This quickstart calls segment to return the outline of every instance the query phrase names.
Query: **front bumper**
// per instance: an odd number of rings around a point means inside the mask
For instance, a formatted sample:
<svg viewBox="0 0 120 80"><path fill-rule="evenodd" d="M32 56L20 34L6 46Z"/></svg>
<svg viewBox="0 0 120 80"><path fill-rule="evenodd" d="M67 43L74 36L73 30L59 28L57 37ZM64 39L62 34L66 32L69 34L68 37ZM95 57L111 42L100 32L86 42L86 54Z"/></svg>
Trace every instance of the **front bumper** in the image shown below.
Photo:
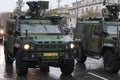
<svg viewBox="0 0 120 80"><path fill-rule="evenodd" d="M24 58L22 58L28 61L30 60L30 61L34 60L38 60L50 62L53 61L53 63L55 59L56 60L63 58L63 59L66 58L74 58L74 51L72 50L68 50L70 51L60 52L35 52L37 53L33 52L30 52L24 53ZM56 62L56 61L55 60L55 62Z"/></svg>
<svg viewBox="0 0 120 80"><path fill-rule="evenodd" d="M70 51L66 51L62 52L64 51L58 52L54 51L56 52L23 52L23 56L22 61L24 61L28 63L29 67L33 68L37 67L35 68L42 66L40 65L45 66L50 66L59 67L64 60L69 59L74 59L74 55L72 54L74 54L72 50L71 51L69 50Z"/></svg>

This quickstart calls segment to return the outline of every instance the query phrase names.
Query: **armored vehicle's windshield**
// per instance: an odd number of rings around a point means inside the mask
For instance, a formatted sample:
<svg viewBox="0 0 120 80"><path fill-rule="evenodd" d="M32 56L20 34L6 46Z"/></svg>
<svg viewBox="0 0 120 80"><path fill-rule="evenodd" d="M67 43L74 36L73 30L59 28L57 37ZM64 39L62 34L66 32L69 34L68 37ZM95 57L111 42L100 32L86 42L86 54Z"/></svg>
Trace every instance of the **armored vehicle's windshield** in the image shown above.
<svg viewBox="0 0 120 80"><path fill-rule="evenodd" d="M32 34L37 33L50 34L61 34L61 29L60 31L59 25L55 25L45 24L21 24L21 32L24 33L25 33L27 29L28 33L34 33Z"/></svg>
<svg viewBox="0 0 120 80"><path fill-rule="evenodd" d="M105 29L110 35L115 34L117 35L117 32L120 31L120 24L115 23L117 24L115 24L111 23L113 24L108 24L106 25L106 29Z"/></svg>
<svg viewBox="0 0 120 80"><path fill-rule="evenodd" d="M117 34L117 30L119 30L120 32L120 26L112 26L110 25L106 27L108 28L107 31L109 34Z"/></svg>

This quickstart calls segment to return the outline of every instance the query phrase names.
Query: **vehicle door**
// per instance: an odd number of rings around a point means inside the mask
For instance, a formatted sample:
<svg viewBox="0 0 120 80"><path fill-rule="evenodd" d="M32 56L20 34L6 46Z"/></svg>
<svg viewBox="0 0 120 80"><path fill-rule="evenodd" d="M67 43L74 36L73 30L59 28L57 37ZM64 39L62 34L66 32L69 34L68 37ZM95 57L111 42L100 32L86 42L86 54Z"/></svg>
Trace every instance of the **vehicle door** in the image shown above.
<svg viewBox="0 0 120 80"><path fill-rule="evenodd" d="M92 29L93 27L92 32L90 41L90 45L89 48L90 46L90 51L97 53L100 53L103 39L102 40L101 34L102 36L101 32L102 34L101 30L102 32L102 25L101 27L100 23L95 23L91 26L93 26Z"/></svg>
<svg viewBox="0 0 120 80"><path fill-rule="evenodd" d="M13 53L14 43L15 39L14 38L14 28L15 24L8 24L6 28L5 43L5 44L8 50L12 53Z"/></svg>
<svg viewBox="0 0 120 80"><path fill-rule="evenodd" d="M86 23L83 30L84 31L83 34L83 41L82 46L83 44L83 48L85 51L89 51L90 49L90 45L91 33L92 30L91 23Z"/></svg>

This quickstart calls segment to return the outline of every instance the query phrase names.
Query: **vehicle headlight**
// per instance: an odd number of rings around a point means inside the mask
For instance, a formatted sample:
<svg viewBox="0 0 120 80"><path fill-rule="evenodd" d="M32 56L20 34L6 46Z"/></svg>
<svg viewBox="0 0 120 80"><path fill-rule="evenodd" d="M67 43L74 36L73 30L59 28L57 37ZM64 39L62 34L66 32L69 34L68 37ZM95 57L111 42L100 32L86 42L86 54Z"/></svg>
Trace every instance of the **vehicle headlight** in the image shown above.
<svg viewBox="0 0 120 80"><path fill-rule="evenodd" d="M24 50L29 50L30 48L30 44L24 44L23 46Z"/></svg>
<svg viewBox="0 0 120 80"><path fill-rule="evenodd" d="M70 42L70 47L71 49L75 48L75 44L71 43Z"/></svg>
<svg viewBox="0 0 120 80"><path fill-rule="evenodd" d="M0 29L0 34L4 34L4 30L2 29Z"/></svg>

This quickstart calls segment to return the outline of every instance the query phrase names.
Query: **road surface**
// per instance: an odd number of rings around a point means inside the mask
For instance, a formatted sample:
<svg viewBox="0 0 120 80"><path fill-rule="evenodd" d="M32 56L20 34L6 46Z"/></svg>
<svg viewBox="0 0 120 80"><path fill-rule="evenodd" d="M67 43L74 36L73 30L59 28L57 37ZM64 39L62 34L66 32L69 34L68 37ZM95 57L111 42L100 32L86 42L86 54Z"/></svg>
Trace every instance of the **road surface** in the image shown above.
<svg viewBox="0 0 120 80"><path fill-rule="evenodd" d="M86 60L85 64L78 64L76 61L75 66L74 72L70 75L65 75L61 74L61 72L59 68L51 67L50 66L50 71L51 72L47 73L40 72L40 69L39 68L35 69L34 68L30 68L27 76L25 77L17 77L15 67L15 65L12 66L5 66L4 53L4 46L0 45L0 80L120 80L120 72L117 74L110 74L104 71L103 65L103 61L102 58L98 60L89 58L87 58L87 62ZM15 64L15 62L13 63Z"/></svg>

